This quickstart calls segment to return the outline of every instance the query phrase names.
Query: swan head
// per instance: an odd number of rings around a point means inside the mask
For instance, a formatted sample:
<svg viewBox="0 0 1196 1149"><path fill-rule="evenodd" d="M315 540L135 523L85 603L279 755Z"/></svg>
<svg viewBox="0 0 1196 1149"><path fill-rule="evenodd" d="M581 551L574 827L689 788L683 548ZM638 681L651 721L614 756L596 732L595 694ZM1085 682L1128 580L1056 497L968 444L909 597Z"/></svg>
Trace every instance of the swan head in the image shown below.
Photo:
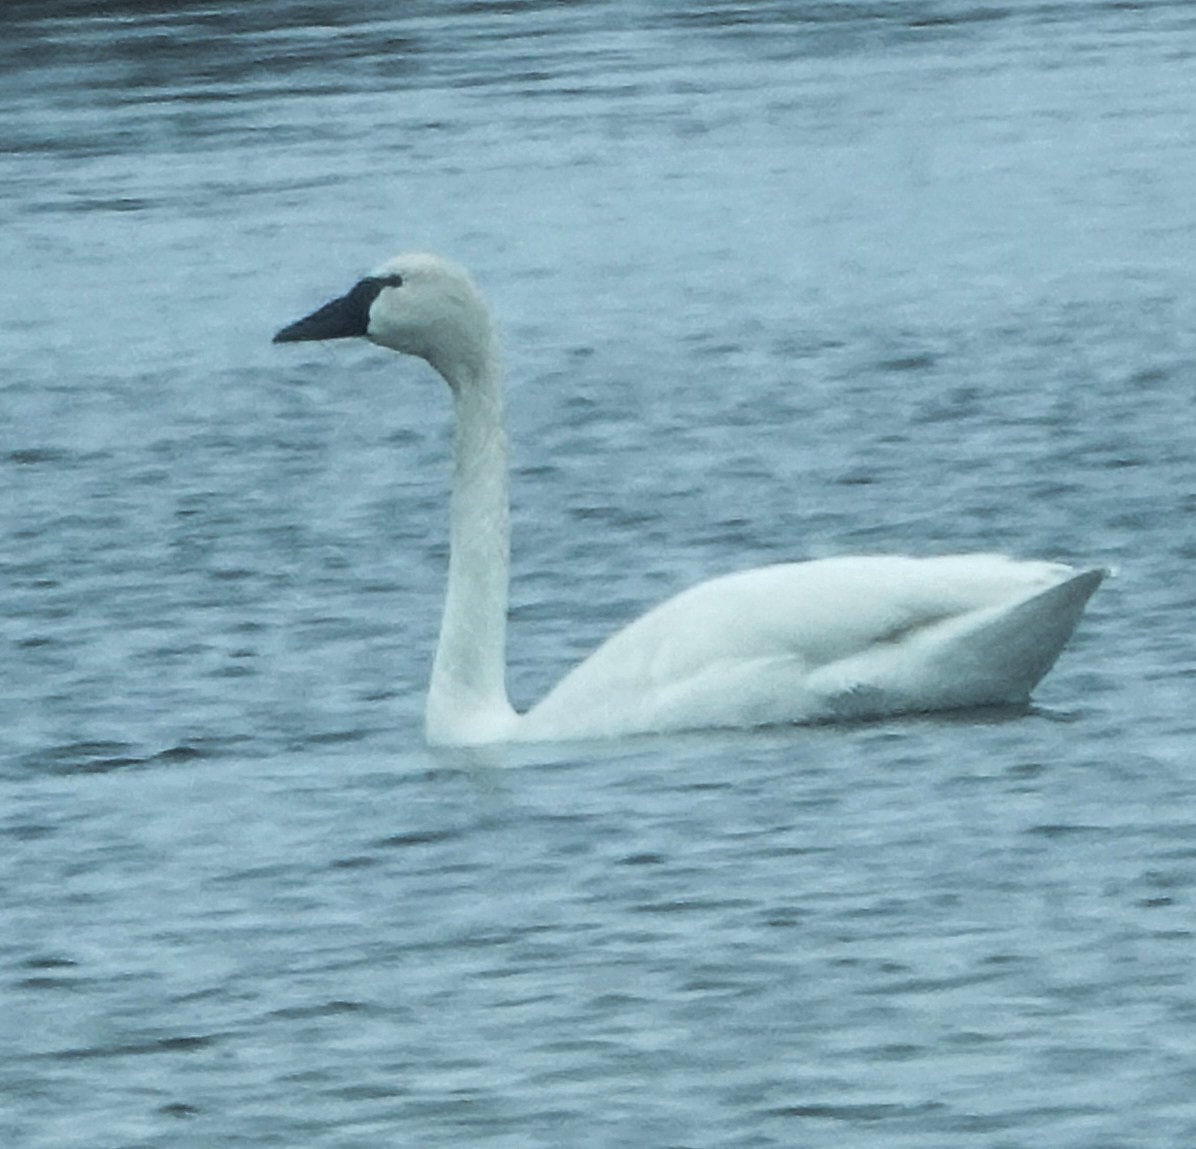
<svg viewBox="0 0 1196 1149"><path fill-rule="evenodd" d="M432 254L412 253L396 256L359 281L349 292L275 333L275 343L364 337L379 345L427 360L454 388L464 377L475 376L493 365L496 358L492 325L486 303L466 269Z"/></svg>

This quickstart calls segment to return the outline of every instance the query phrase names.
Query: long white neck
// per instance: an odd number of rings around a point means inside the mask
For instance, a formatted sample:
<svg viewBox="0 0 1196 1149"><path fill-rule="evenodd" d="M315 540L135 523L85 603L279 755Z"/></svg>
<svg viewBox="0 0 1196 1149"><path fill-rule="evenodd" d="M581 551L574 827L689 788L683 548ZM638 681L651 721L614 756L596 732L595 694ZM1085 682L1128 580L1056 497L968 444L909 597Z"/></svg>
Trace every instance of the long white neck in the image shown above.
<svg viewBox="0 0 1196 1149"><path fill-rule="evenodd" d="M446 599L426 708L427 737L433 743L482 742L500 737L517 721L506 692L505 669L510 550L510 525L507 436L501 375L496 352L481 365L441 371L450 382L456 419L454 475L450 517L450 555Z"/></svg>

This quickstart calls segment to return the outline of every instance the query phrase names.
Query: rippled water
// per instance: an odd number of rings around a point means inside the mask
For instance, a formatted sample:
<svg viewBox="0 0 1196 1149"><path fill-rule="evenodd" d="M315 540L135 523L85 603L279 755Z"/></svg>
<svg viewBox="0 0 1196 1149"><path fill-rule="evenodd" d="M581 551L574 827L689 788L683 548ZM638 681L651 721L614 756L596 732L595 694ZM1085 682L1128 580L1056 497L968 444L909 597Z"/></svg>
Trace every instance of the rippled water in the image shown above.
<svg viewBox="0 0 1196 1149"><path fill-rule="evenodd" d="M1196 1142L1193 532L1195 14L1186 2L631 3L73 3L0 10L0 332L3 663L0 668L0 1143L16 1147L121 1146L1186 1146ZM271 347L270 334L399 248L442 250L476 269L508 334L517 506L510 683L525 705L622 620L703 575L780 559L855 552L995 549L1117 567L1030 712L465 754L426 750L420 718L445 564L446 400L428 371L366 346Z"/></svg>

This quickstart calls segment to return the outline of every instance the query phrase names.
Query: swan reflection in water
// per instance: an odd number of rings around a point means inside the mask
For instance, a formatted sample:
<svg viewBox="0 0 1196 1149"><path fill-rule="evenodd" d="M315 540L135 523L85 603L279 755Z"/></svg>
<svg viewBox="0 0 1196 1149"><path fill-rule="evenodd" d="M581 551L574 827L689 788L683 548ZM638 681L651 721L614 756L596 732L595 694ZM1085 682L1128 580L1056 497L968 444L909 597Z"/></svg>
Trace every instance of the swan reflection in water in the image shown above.
<svg viewBox="0 0 1196 1149"><path fill-rule="evenodd" d="M514 711L504 681L510 545L507 437L498 341L486 302L465 270L434 255L408 254L396 257L332 302L276 333L275 343L357 337L426 360L448 383L456 418L455 463L450 509L450 556L445 604L426 706L426 736L433 744L460 745L520 740L560 740L857 718L1021 702L1054 664L1105 571L985 554L937 557L859 556L772 565L711 579L674 596L613 635L525 714Z"/></svg>

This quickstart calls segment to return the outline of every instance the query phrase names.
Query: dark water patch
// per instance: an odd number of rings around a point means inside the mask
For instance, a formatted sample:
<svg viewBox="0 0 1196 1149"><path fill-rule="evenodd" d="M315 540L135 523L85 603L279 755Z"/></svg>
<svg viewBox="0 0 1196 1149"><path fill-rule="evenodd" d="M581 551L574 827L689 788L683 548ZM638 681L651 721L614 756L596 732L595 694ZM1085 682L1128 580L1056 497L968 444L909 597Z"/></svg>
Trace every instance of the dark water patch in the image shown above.
<svg viewBox="0 0 1196 1149"><path fill-rule="evenodd" d="M292 861L272 862L245 868L230 870L214 876L210 879L215 885L239 888L251 884L283 887L289 883L293 884L304 868L303 859L296 859Z"/></svg>
<svg viewBox="0 0 1196 1149"><path fill-rule="evenodd" d="M1094 1106L1079 1106L1071 1104L1061 1104L1051 1107L1033 1107L1021 1109L1009 1109L991 1113L944 1114L941 1125L944 1131L962 1134L975 1134L994 1133L1013 1128L1040 1128L1047 1124L1075 1118L1089 1118L1098 1116L1100 1110Z"/></svg>
<svg viewBox="0 0 1196 1149"><path fill-rule="evenodd" d="M49 647L53 647L57 645L63 645L59 639L54 637L48 636L34 635L18 640L15 645L19 649L34 650L40 648Z"/></svg>
<svg viewBox="0 0 1196 1149"><path fill-rule="evenodd" d="M696 913L705 914L742 909L752 904L744 899L719 899L678 898L637 904L630 907L632 912L653 915L676 915L683 916Z"/></svg>
<svg viewBox="0 0 1196 1149"><path fill-rule="evenodd" d="M1030 827L1024 832L1030 835L1046 838L1050 840L1059 840L1077 838L1094 838L1108 836L1113 833L1110 827L1089 824L1046 823Z"/></svg>
<svg viewBox="0 0 1196 1149"><path fill-rule="evenodd" d="M268 1016L289 1020L300 1020L324 1017L349 1015L370 1012L371 1008L362 1002L336 999L317 1004L289 1007L273 1011Z"/></svg>
<svg viewBox="0 0 1196 1149"><path fill-rule="evenodd" d="M209 577L217 581L241 581L259 577L262 572L256 570L237 567L230 568L215 568L209 571Z"/></svg>
<svg viewBox="0 0 1196 1149"><path fill-rule="evenodd" d="M628 855L618 859L618 864L633 866L652 866L664 864L666 859L662 854L645 852Z"/></svg>
<svg viewBox="0 0 1196 1149"><path fill-rule="evenodd" d="M354 1104L364 1102L386 1101L411 1095L412 1089L398 1081L367 1083L337 1087L326 1091L328 1096Z"/></svg>
<svg viewBox="0 0 1196 1149"><path fill-rule="evenodd" d="M31 957L19 963L18 968L28 974L15 982L19 988L35 992L56 991L93 992L99 979L83 973L78 962L71 958L54 955Z"/></svg>
<svg viewBox="0 0 1196 1149"><path fill-rule="evenodd" d="M913 29L939 29L978 23L991 23L1007 20L1017 12L1024 12L1025 8L1017 10L1006 6L988 6L975 4L973 0L949 5L927 4L912 6L915 10L906 17L906 24ZM1045 5L1039 5L1040 10Z"/></svg>
<svg viewBox="0 0 1196 1149"><path fill-rule="evenodd" d="M31 447L27 448L10 450L3 457L5 461L20 466L56 465L72 459L71 452L59 448L49 447Z"/></svg>
<svg viewBox="0 0 1196 1149"><path fill-rule="evenodd" d="M61 831L62 827L49 820L32 819L21 817L11 816L0 825L0 835L11 839L15 842L35 842L52 837Z"/></svg>
<svg viewBox="0 0 1196 1149"><path fill-rule="evenodd" d="M97 980L92 978L54 977L42 975L23 978L15 982L18 988L34 992L55 991L67 990L71 991L92 993L97 987Z"/></svg>
<svg viewBox="0 0 1196 1149"><path fill-rule="evenodd" d="M887 982L882 986L861 989L860 993L885 996L890 995L918 995L948 992L993 981L1006 976L1004 970L984 970L952 977L935 978L925 977L911 977Z"/></svg>
<svg viewBox="0 0 1196 1149"><path fill-rule="evenodd" d="M309 746L336 745L359 742L369 737L373 731L359 728L315 732L305 736L304 744Z"/></svg>
<svg viewBox="0 0 1196 1149"><path fill-rule="evenodd" d="M244 740L236 738L210 738L185 741L160 751L142 752L132 744L106 741L82 741L64 744L26 753L14 760L16 769L33 774L60 776L99 774L164 765L186 764L220 757L229 753Z"/></svg>
<svg viewBox="0 0 1196 1149"><path fill-rule="evenodd" d="M143 1041L131 1041L58 1050L46 1055L51 1060L69 1062L151 1056L180 1053L187 1054L204 1050L216 1045L220 1039L211 1035L188 1035L166 1037Z"/></svg>
<svg viewBox="0 0 1196 1149"><path fill-rule="evenodd" d="M103 773L144 765L147 759L134 753L135 748L128 744L116 742L95 742L83 741L48 748L23 755L18 761L19 768L30 773L56 775Z"/></svg>
<svg viewBox="0 0 1196 1149"><path fill-rule="evenodd" d="M225 756L242 744L243 739L235 738L201 738L176 745L154 755L147 761L166 764L188 763Z"/></svg>
<svg viewBox="0 0 1196 1149"><path fill-rule="evenodd" d="M762 911L758 916L758 920L764 928L772 930L790 930L803 928L809 923L813 916L812 911L789 907Z"/></svg>
<svg viewBox="0 0 1196 1149"><path fill-rule="evenodd" d="M332 869L347 870L365 870L380 865L380 859L367 855L355 855L347 857L336 859L331 863Z"/></svg>
<svg viewBox="0 0 1196 1149"><path fill-rule="evenodd" d="M375 843L376 847L384 849L404 849L412 847L437 844L462 838L466 832L459 828L418 830L392 835Z"/></svg>
<svg viewBox="0 0 1196 1149"><path fill-rule="evenodd" d="M913 1061L926 1056L928 1051L925 1047L909 1043L895 1043L880 1046L874 1051L882 1061L904 1062Z"/></svg>
<svg viewBox="0 0 1196 1149"><path fill-rule="evenodd" d="M888 1103L843 1104L825 1103L806 1104L773 1108L766 1111L769 1116L852 1123L869 1123L922 1117L945 1110L946 1106L940 1103L929 1102L916 1104Z"/></svg>
<svg viewBox="0 0 1196 1149"><path fill-rule="evenodd" d="M146 212L160 205L156 201L137 197L94 197L80 194L65 200L58 201L47 199L23 208L29 214L48 213L76 212L90 215L106 212L121 213L131 213Z"/></svg>
<svg viewBox="0 0 1196 1149"><path fill-rule="evenodd" d="M533 926L516 928L505 927L477 930L457 935L454 939L454 946L467 950L504 949L515 946L525 939L546 931L548 927ZM482 978L500 980L520 976L520 970L505 968L492 968L481 974Z"/></svg>
<svg viewBox="0 0 1196 1149"><path fill-rule="evenodd" d="M30 970L60 970L77 968L78 964L74 959L52 955L48 955L29 958L21 962L19 968Z"/></svg>
<svg viewBox="0 0 1196 1149"><path fill-rule="evenodd" d="M304 731L300 736L288 731L284 733L286 750L292 753L302 753L346 749L365 743L385 731L385 727L373 727L362 726L330 730ZM258 675L259 671L247 667L244 676Z"/></svg>
<svg viewBox="0 0 1196 1149"><path fill-rule="evenodd" d="M881 360L876 364L876 368L881 371L898 373L927 371L935 367L938 361L937 356L929 352L912 352L904 354L897 355Z"/></svg>

